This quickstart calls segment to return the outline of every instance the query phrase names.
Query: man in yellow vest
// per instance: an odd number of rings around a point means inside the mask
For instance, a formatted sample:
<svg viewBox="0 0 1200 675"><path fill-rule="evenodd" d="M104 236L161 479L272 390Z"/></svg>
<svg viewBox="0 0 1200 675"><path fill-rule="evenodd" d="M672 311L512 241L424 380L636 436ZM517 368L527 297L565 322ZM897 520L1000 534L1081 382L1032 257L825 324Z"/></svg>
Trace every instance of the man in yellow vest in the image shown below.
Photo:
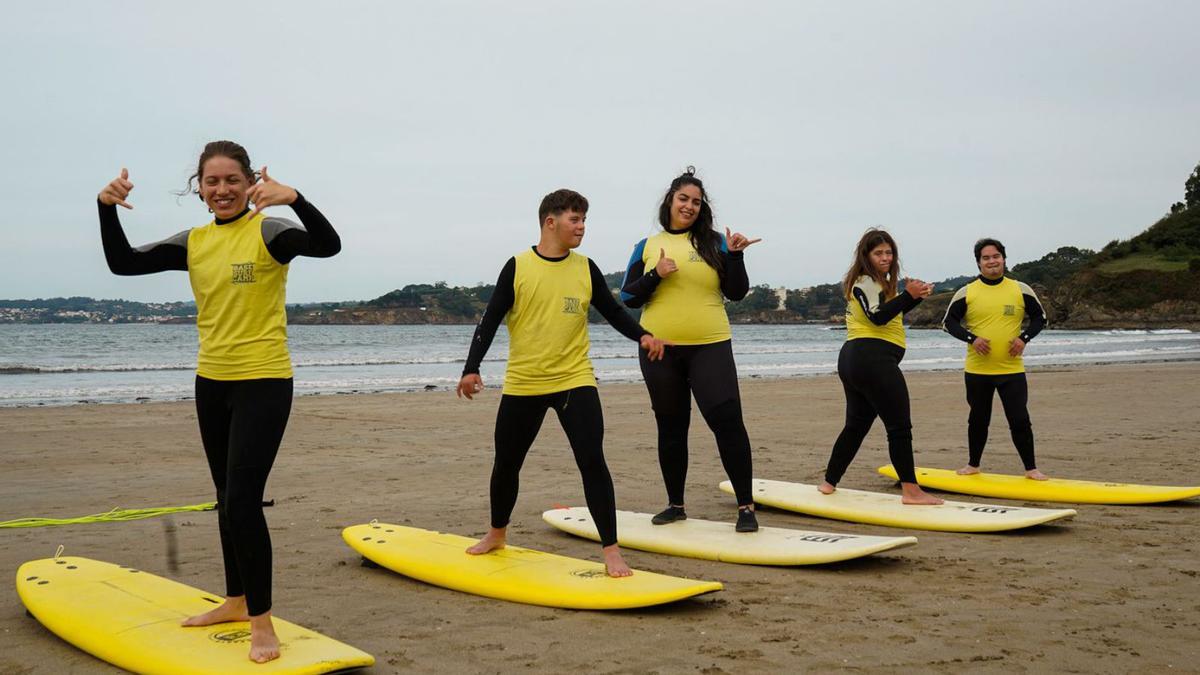
<svg viewBox="0 0 1200 675"><path fill-rule="evenodd" d="M956 292L947 310L942 328L955 337L968 343L965 365L966 395L970 410L968 422L969 461L957 473L966 475L979 473L982 454L987 441L994 395L999 393L1012 438L1024 465L1026 478L1045 481L1048 477L1036 467L1033 432L1027 408L1028 388L1022 356L1026 346L1046 325L1045 312L1035 292L1026 284L1006 276L1006 251L1004 245L995 239L985 238L975 243L974 251L980 273L979 277ZM1027 317L1028 325L1022 332L1022 324Z"/></svg>
<svg viewBox="0 0 1200 675"><path fill-rule="evenodd" d="M491 527L483 539L466 550L471 554L483 554L505 547L507 526L517 498L519 471L549 409L554 409L570 443L583 479L585 500L601 539L603 557L609 576L620 577L632 575L617 546L614 486L602 452L603 418L593 368L589 358L588 309L592 305L615 329L641 345L651 360L662 359L665 343L651 335L615 301L596 263L572 251L582 243L589 202L577 192L562 189L545 196L539 209L540 242L506 261L474 336L457 393L469 399L484 389L479 368L502 319L506 316L510 343L505 379L495 427L495 459L490 483Z"/></svg>

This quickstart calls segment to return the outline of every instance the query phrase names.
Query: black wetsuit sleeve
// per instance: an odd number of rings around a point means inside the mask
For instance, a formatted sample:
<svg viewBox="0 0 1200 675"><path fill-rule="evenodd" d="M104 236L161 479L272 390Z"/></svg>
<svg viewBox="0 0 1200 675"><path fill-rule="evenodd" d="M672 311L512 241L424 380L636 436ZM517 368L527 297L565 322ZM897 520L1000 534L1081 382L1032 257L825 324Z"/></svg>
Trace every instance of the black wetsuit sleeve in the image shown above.
<svg viewBox="0 0 1200 675"><path fill-rule="evenodd" d="M915 298L906 292L902 292L890 301L880 303L874 311L871 310L871 304L866 293L862 288L855 286L852 290L853 298L859 303L868 319L874 324L880 326L885 325L901 313L906 313L921 303L921 298Z"/></svg>
<svg viewBox="0 0 1200 675"><path fill-rule="evenodd" d="M504 317L513 306L515 299L514 283L515 279L515 257L509 259L499 274L494 290L474 334L462 375L479 373L481 364Z"/></svg>
<svg viewBox="0 0 1200 675"><path fill-rule="evenodd" d="M187 231L181 232L165 240L135 248L131 247L120 223L115 205L106 205L97 200L103 249L109 269L115 274L125 276L150 274L165 271L187 271Z"/></svg>
<svg viewBox="0 0 1200 675"><path fill-rule="evenodd" d="M945 331L954 337L962 341L969 343L973 343L976 338L962 323L966 315L967 305L965 294L960 297L956 297L949 306L945 315L942 326Z"/></svg>
<svg viewBox="0 0 1200 675"><path fill-rule="evenodd" d="M744 251L726 251L724 255L724 270L720 282L721 290L725 297L733 301L740 301L746 296L749 290L749 281L744 260Z"/></svg>
<svg viewBox="0 0 1200 675"><path fill-rule="evenodd" d="M285 224L281 227L273 227L268 222L264 227L264 238L268 251L276 261L282 264L288 264L297 256L324 258L336 255L341 249L340 237L331 224L319 210L305 199L303 195L297 192L297 199L290 205L304 229L287 226L288 222L281 219L268 219L266 220Z"/></svg>
<svg viewBox="0 0 1200 675"><path fill-rule="evenodd" d="M621 290L621 298L626 306L632 308L640 308L648 301L662 280L653 267L648 273L643 273L644 262L639 259L630 270L632 278L624 284Z"/></svg>
<svg viewBox="0 0 1200 675"><path fill-rule="evenodd" d="M1026 317L1029 319L1029 323L1025 331L1019 335L1023 342L1027 343L1039 334L1045 327L1047 322L1045 312L1043 307L1036 295L1032 295L1028 293L1023 293Z"/></svg>
<svg viewBox="0 0 1200 675"><path fill-rule="evenodd" d="M592 287L591 304L603 316L606 321L623 335L631 340L639 341L642 336L648 334L633 317L629 314L616 302L609 289L602 273L594 261L588 259Z"/></svg>

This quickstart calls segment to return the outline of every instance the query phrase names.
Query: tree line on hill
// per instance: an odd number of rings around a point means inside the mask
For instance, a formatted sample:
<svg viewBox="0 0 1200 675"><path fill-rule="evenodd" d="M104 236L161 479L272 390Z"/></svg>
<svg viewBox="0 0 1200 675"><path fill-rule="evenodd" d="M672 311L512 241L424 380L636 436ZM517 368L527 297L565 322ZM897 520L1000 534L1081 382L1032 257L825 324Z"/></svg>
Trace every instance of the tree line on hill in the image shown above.
<svg viewBox="0 0 1200 675"><path fill-rule="evenodd" d="M1168 213L1144 231L1126 240L1113 240L1098 252L1066 245L1035 260L1011 266L1010 275L1032 285L1042 298L1052 324L1062 327L1120 327L1200 325L1200 164L1185 181L1184 200L1170 205ZM337 323L473 323L478 320L495 287L487 284L462 287L439 282L432 284L411 284L363 302L288 304L289 322L306 324ZM0 300L0 323L89 322L185 322L196 313L194 302L152 303L72 297L29 300ZM732 321L744 323L783 323L839 321L847 306L838 282L801 289L786 289L783 293L764 285L754 286L742 301L726 305ZM915 326L937 326L953 292L976 277L973 270L968 274L936 282L937 293L908 315ZM623 279L623 271L605 275L606 282L615 295ZM601 321L594 309L590 319Z"/></svg>

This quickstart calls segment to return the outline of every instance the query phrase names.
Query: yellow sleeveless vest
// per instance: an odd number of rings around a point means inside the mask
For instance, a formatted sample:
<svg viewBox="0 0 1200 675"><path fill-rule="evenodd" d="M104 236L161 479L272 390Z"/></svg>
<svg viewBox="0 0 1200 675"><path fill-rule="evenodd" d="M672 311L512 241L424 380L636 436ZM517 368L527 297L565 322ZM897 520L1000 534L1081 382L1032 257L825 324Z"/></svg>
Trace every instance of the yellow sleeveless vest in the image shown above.
<svg viewBox="0 0 1200 675"><path fill-rule="evenodd" d="M292 368L287 344L285 294L288 266L280 264L268 252L261 232L262 214L248 213L235 221L220 226L214 222L192 229L188 236L187 250L189 278L197 304L197 326L199 334L198 375L215 380L236 380L292 377Z"/></svg>
<svg viewBox="0 0 1200 675"><path fill-rule="evenodd" d="M531 249L515 256L514 301L506 319L510 340L509 354L503 389L504 394L526 396L548 394L584 386L597 386L589 356L590 345L587 323L592 287L589 265L586 257L572 252L562 261L547 261Z"/></svg>

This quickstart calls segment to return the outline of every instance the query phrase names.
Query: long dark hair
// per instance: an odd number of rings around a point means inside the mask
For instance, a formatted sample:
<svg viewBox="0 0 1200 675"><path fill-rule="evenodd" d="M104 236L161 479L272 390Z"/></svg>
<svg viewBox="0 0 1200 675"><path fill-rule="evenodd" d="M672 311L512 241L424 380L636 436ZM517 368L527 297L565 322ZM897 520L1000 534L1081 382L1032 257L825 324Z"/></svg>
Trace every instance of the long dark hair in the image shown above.
<svg viewBox="0 0 1200 675"><path fill-rule="evenodd" d="M701 180L695 177L695 168L689 165L685 172L674 179L666 193L660 206L658 218L663 230L669 230L671 222L671 204L676 192L686 185L696 186L701 194L700 212L689 230L688 236L692 245L702 258L720 274L723 273L723 258L720 250L721 236L713 229L714 217L706 191Z"/></svg>
<svg viewBox="0 0 1200 675"><path fill-rule="evenodd" d="M844 296L848 301L852 296L852 289L859 276L870 276L884 289L885 297L889 299L896 296L900 269L900 259L897 245L889 233L879 228L870 228L863 235L856 246L854 259L844 278L842 286ZM881 276L870 260L870 252L882 244L887 244L892 248L893 256L892 264L888 274Z"/></svg>
<svg viewBox="0 0 1200 675"><path fill-rule="evenodd" d="M238 163L249 183L254 184L258 179L258 173L253 170L248 153L244 147L234 141L222 140L207 143L199 158L196 171L188 179L185 189L177 193L180 197L190 194L195 194L204 200L199 191L200 183L202 181L204 164L213 157L221 156L232 159Z"/></svg>

